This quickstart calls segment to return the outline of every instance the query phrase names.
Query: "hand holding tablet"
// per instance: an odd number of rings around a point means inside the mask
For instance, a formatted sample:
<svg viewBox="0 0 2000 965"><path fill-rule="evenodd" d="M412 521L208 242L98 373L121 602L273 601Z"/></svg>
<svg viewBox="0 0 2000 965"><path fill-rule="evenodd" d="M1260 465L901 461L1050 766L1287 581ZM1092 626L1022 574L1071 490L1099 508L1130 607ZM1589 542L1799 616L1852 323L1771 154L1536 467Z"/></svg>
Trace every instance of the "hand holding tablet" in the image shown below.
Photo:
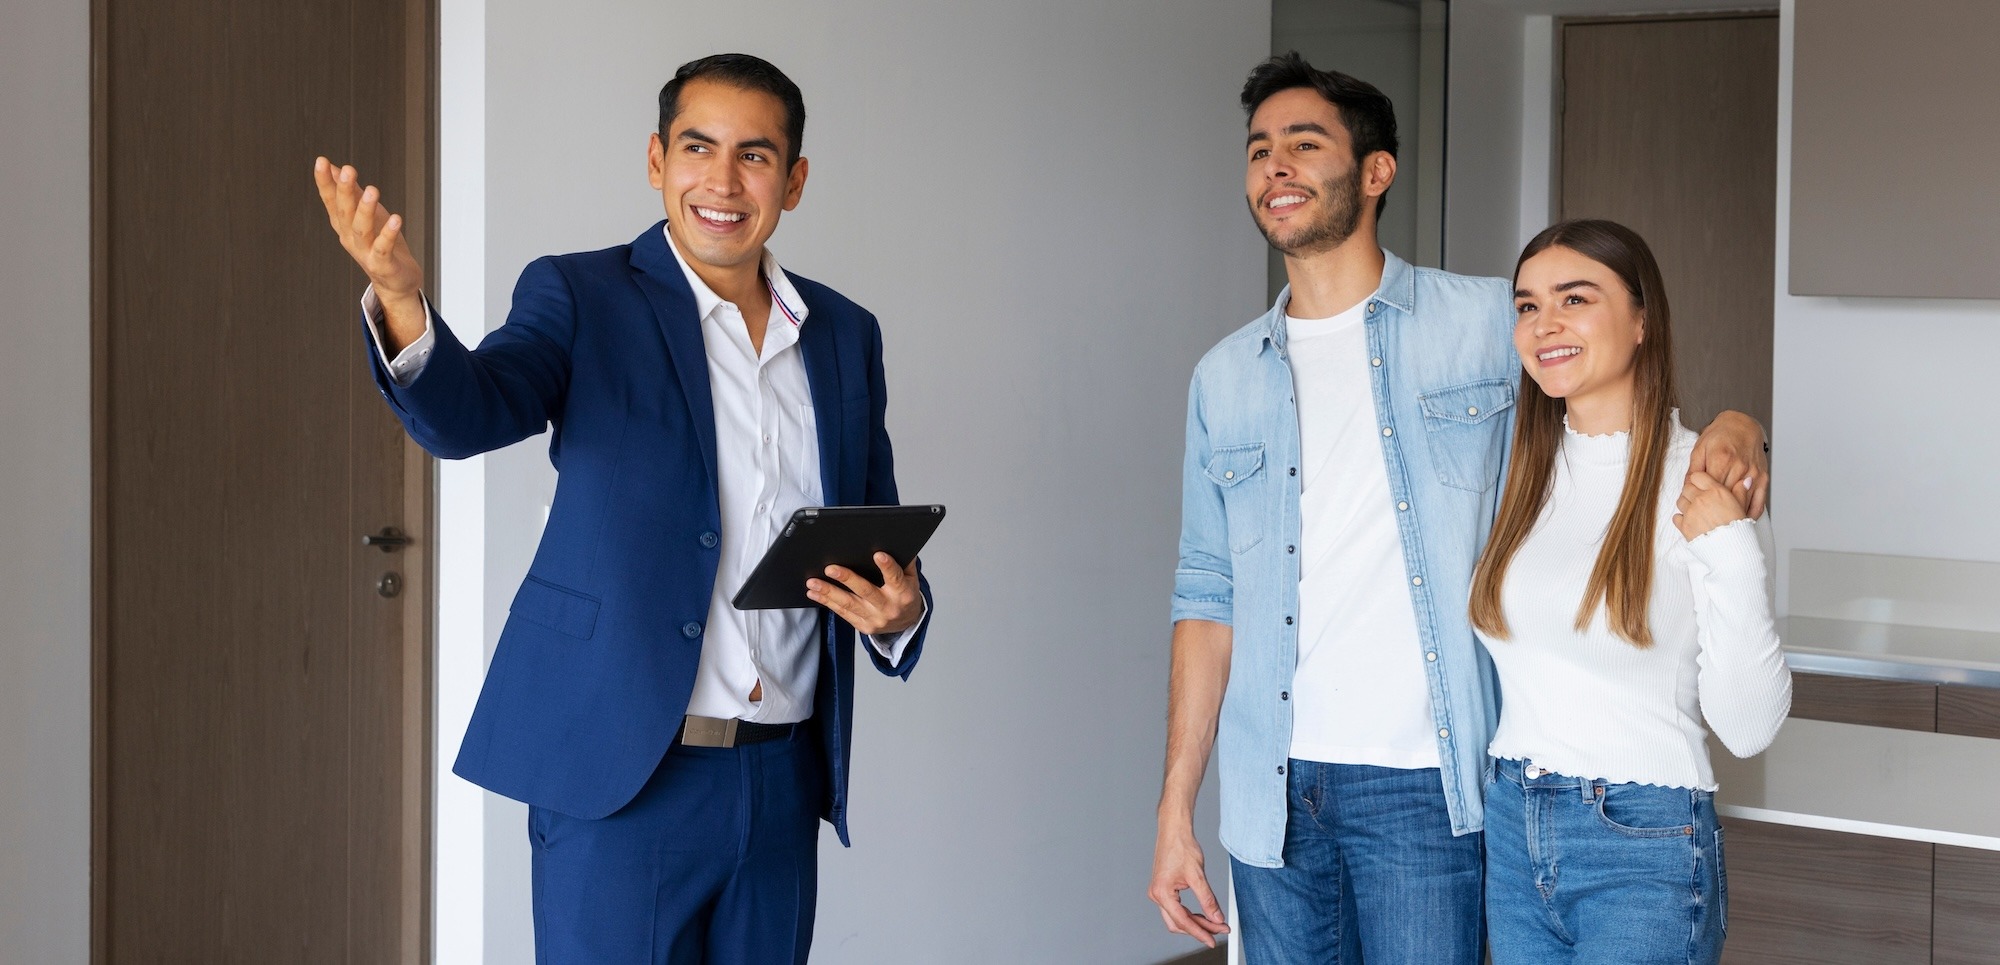
<svg viewBox="0 0 2000 965"><path fill-rule="evenodd" d="M878 616L901 609L897 594L915 595L915 557L943 519L945 508L940 505L908 506L822 507L798 510L731 602L738 609L799 608L823 604L864 632L881 632L901 627L870 628ZM808 582L819 584L809 592Z"/></svg>

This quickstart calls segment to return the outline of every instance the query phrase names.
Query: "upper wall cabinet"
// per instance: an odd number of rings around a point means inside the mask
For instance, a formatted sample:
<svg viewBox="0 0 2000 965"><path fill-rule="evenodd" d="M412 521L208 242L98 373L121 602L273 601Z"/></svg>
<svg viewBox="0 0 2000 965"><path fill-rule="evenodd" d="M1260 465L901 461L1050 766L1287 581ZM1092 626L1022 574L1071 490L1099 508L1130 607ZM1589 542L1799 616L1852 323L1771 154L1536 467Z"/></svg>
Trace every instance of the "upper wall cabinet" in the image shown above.
<svg viewBox="0 0 2000 965"><path fill-rule="evenodd" d="M2000 34L2000 1L1972 0L1797 0L1795 11L1789 291L1796 295L2000 298Z"/></svg>

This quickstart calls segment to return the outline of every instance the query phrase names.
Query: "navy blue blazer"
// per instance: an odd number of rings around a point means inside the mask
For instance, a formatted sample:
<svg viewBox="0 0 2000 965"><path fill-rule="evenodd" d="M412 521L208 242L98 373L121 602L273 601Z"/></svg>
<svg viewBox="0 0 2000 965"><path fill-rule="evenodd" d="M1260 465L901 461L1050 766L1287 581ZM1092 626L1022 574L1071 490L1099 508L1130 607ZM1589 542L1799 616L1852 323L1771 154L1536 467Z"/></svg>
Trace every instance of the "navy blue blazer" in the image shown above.
<svg viewBox="0 0 2000 965"><path fill-rule="evenodd" d="M414 440L440 458L460 458L506 446L553 426L549 454L560 475L548 522L526 579L515 597L454 768L456 774L504 796L585 819L606 817L633 799L666 753L690 701L720 552L715 420L703 339L691 290L664 237L660 222L626 246L538 259L523 270L506 324L469 351L438 318L435 347L420 375L408 387L397 387L369 346L377 384ZM879 324L872 315L824 285L787 273L809 309L799 340L818 426L823 492L830 506L898 503L888 434ZM846 802L853 715L855 630L822 610L815 724L830 766L822 814L847 844ZM922 652L924 630L919 628L896 666L863 646L882 673L906 678Z"/></svg>

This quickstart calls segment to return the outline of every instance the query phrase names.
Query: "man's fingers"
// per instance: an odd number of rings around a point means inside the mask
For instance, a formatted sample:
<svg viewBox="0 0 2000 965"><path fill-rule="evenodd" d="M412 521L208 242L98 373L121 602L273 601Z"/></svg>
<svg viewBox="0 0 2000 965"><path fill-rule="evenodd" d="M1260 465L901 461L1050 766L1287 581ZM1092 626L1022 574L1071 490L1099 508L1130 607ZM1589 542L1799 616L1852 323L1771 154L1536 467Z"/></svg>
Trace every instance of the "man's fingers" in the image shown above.
<svg viewBox="0 0 2000 965"><path fill-rule="evenodd" d="M1750 492L1750 498L1748 506L1748 512L1751 518L1758 519L1764 516L1769 489L1769 473L1763 473L1755 476Z"/></svg>
<svg viewBox="0 0 2000 965"><path fill-rule="evenodd" d="M1192 876L1191 886L1195 896L1203 912L1202 916L1197 916L1197 922L1215 934L1227 933L1228 929L1224 915L1204 875L1199 874Z"/></svg>
<svg viewBox="0 0 2000 965"><path fill-rule="evenodd" d="M881 596L881 589L858 574L844 567L836 566L828 566L825 571L826 575L844 586L859 599L872 603Z"/></svg>
<svg viewBox="0 0 2000 965"><path fill-rule="evenodd" d="M334 214L337 218L335 225L345 238L349 236L354 215L359 202L360 190L357 173L352 166L342 166L333 172L334 188Z"/></svg>
<svg viewBox="0 0 2000 965"><path fill-rule="evenodd" d="M1212 948L1215 944L1212 932L1198 921L1198 917L1189 912L1181 902L1177 892L1159 903L1164 916L1169 919L1169 929L1192 937Z"/></svg>
<svg viewBox="0 0 2000 965"><path fill-rule="evenodd" d="M881 626L881 622L871 611L864 601L836 585L812 579L808 584L808 597L863 633L872 633Z"/></svg>
<svg viewBox="0 0 2000 965"><path fill-rule="evenodd" d="M1716 487L1717 480L1707 472L1698 470L1689 472L1686 483L1698 490L1705 491Z"/></svg>
<svg viewBox="0 0 2000 965"><path fill-rule="evenodd" d="M335 186L330 162L323 156L315 159L313 175L318 194L329 215L331 221L334 216L334 196Z"/></svg>
<svg viewBox="0 0 2000 965"><path fill-rule="evenodd" d="M375 257L386 261L392 259L400 236L401 219L399 215L389 214L384 223L382 229L377 235L372 247L372 253Z"/></svg>
<svg viewBox="0 0 2000 965"><path fill-rule="evenodd" d="M885 552L876 552L872 558L883 575L882 589L891 592L900 590L907 576L905 569L897 563L891 555Z"/></svg>

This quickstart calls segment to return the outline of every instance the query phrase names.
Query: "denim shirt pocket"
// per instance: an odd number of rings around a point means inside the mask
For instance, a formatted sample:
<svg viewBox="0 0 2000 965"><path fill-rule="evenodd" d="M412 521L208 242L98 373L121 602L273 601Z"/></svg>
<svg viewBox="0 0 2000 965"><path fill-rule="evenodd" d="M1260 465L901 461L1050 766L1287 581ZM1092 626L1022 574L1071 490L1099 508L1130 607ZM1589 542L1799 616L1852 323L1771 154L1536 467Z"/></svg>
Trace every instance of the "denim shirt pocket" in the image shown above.
<svg viewBox="0 0 2000 965"><path fill-rule="evenodd" d="M1422 393L1419 398L1433 462L1441 485L1483 493L1493 486L1500 468L1509 421L1501 417L1514 406L1514 383L1507 379L1485 379Z"/></svg>
<svg viewBox="0 0 2000 965"><path fill-rule="evenodd" d="M1219 488L1224 504L1229 546L1232 554L1242 554L1253 548L1262 540L1269 525L1269 512L1266 475L1264 471L1264 443L1215 447L1204 471L1210 482Z"/></svg>

